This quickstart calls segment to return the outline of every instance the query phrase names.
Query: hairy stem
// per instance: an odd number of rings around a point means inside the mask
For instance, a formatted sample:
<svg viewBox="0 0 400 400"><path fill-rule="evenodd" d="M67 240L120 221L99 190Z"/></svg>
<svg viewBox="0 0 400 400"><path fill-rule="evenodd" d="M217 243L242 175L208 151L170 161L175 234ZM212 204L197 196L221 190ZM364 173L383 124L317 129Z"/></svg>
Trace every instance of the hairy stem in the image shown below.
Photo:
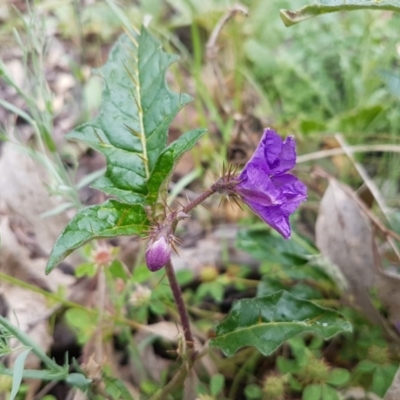
<svg viewBox="0 0 400 400"><path fill-rule="evenodd" d="M201 203L206 199L216 192L214 188L212 186L211 188L205 191L199 196L195 199L187 204L182 210L184 213L188 213L197 206Z"/></svg>
<svg viewBox="0 0 400 400"><path fill-rule="evenodd" d="M178 310L180 317L187 349L188 349L188 353L193 353L194 347L194 341L190 326L189 318L188 314L183 298L181 289L176 278L175 272L171 261L167 261L169 262L165 265L165 268L170 285Z"/></svg>
<svg viewBox="0 0 400 400"><path fill-rule="evenodd" d="M177 306L181 321L181 324L183 328L186 347L186 355L179 369L170 381L160 390L151 397L151 400L159 400L166 399L169 394L178 387L182 387L185 381L187 375L191 369L194 363L196 355L194 348L194 341L190 326L189 316L184 302L181 289L178 283L172 263L169 261L165 266L166 272L175 301Z"/></svg>

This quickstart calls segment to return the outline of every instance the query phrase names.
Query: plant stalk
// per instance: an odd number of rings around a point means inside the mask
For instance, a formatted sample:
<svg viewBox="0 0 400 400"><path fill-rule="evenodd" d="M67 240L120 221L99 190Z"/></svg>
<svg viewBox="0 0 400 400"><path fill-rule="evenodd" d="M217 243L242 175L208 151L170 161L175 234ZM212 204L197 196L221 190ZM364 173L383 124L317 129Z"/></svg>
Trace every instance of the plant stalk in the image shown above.
<svg viewBox="0 0 400 400"><path fill-rule="evenodd" d="M181 321L182 329L183 327L185 341L189 356L193 358L194 352L194 341L190 326L189 317L183 298L181 289L176 278L175 272L171 261L167 261L169 262L165 265L165 268L172 292L177 306Z"/></svg>
<svg viewBox="0 0 400 400"><path fill-rule="evenodd" d="M205 191L199 196L195 199L187 204L181 211L187 214L188 213L197 206L209 197L216 192L214 188L212 186L211 188Z"/></svg>

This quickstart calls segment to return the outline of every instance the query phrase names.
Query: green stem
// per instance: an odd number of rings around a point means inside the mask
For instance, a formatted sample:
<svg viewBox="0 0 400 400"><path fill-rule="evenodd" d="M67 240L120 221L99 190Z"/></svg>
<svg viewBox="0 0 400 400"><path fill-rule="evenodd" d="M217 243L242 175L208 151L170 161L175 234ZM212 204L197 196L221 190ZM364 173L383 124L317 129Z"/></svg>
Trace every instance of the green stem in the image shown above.
<svg viewBox="0 0 400 400"><path fill-rule="evenodd" d="M36 342L34 342L28 334L22 331L11 323L9 320L1 316L0 317L0 324L23 344L28 347L32 347L32 350L41 361L50 369L55 372L67 375L68 370L67 372L63 367L58 365L54 360L47 356L47 355Z"/></svg>

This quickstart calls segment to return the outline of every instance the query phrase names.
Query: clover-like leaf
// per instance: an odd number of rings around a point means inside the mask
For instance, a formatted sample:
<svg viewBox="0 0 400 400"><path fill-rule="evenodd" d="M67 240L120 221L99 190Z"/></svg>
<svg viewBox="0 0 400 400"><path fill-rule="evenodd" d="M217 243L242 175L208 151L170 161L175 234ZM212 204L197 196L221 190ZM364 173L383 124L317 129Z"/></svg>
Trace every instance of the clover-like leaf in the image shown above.
<svg viewBox="0 0 400 400"><path fill-rule="evenodd" d="M153 204L158 198L160 193L163 189L166 190L166 185L168 184L168 180L176 164L179 160L183 153L191 149L196 143L200 137L206 133L206 129L197 129L190 131L181 136L167 147L159 157L155 166L153 169L148 182L148 187L147 204Z"/></svg>
<svg viewBox="0 0 400 400"><path fill-rule="evenodd" d="M165 149L169 125L180 109L191 100L190 96L173 92L167 87L165 80L166 70L178 57L163 52L160 43L143 27L140 32L132 31L120 37L110 54L107 62L101 71L104 81L101 110L96 118L72 131L67 137L81 140L105 155L107 166L105 176L97 180L93 186L129 204L139 203L144 204L148 189L147 182L160 155Z"/></svg>
<svg viewBox="0 0 400 400"><path fill-rule="evenodd" d="M121 203L115 200L108 200L105 203L84 208L77 213L68 224L57 240L50 255L46 268L46 274L50 273L57 264L74 250L91 240L101 238L107 238L124 235L127 236L137 234L141 234L147 229L148 225L147 216L143 207L139 204L130 205Z"/></svg>
<svg viewBox="0 0 400 400"><path fill-rule="evenodd" d="M211 344L220 348L228 357L244 346L255 346L263 355L269 355L280 345L287 340L299 334L306 332L315 333L327 339L343 331L351 331L352 327L338 312L321 307L309 301L296 298L284 291L279 291L268 296L250 299L243 299L236 302L226 319L219 323L216 330L216 337L212 339Z"/></svg>
<svg viewBox="0 0 400 400"><path fill-rule="evenodd" d="M286 26L290 26L317 16L329 13L340 11L365 10L367 9L384 10L395 11L400 12L400 0L341 0L321 0L316 4L307 5L296 11L291 11L284 9L280 10L280 15L282 20Z"/></svg>

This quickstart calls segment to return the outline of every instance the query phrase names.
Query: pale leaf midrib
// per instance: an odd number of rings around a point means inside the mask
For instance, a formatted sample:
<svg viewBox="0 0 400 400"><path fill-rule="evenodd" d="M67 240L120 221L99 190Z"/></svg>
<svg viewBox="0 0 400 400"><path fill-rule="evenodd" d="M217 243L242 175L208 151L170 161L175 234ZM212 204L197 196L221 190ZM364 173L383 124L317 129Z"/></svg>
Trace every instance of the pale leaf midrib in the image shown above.
<svg viewBox="0 0 400 400"><path fill-rule="evenodd" d="M135 66L134 71L137 84L135 85L136 97L136 102L138 107L138 111L140 131L140 139L142 147L143 162L145 167L146 181L148 180L150 175L149 171L147 151L147 146L144 125L144 117L142 107L142 103L140 83L140 75L139 77L140 72L138 68L139 64L139 55L140 37L137 46L137 56L135 60ZM132 43L136 44L135 42Z"/></svg>

